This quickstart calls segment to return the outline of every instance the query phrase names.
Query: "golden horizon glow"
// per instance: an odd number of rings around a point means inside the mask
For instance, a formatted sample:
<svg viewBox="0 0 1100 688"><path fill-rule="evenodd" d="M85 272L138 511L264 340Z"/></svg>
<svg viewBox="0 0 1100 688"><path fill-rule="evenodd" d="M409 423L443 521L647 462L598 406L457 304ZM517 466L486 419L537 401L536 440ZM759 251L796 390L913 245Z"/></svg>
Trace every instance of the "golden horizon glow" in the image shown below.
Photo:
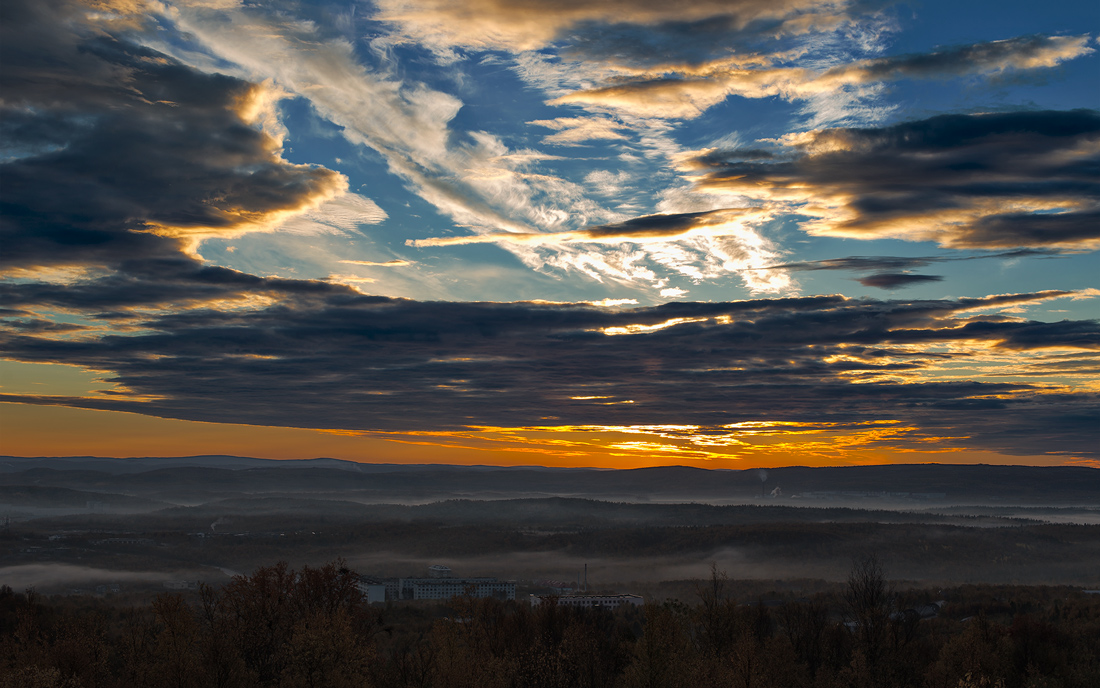
<svg viewBox="0 0 1100 688"><path fill-rule="evenodd" d="M406 432L374 432L259 426L169 419L124 412L5 402L0 405L6 428L0 440L0 454L11 456L104 456L117 457L227 455L274 459L333 458L364 463L577 467L624 469L676 465L715 469L750 469L800 465L809 467L929 463L1023 465L1082 465L1100 468L1100 461L1069 456L1012 456L991 451L933 447L938 438L906 438L904 444L890 443L913 429L888 421L846 425L823 423L759 422L736 424L737 436L717 434L691 426L547 426L520 428L475 427L460 431Z"/></svg>

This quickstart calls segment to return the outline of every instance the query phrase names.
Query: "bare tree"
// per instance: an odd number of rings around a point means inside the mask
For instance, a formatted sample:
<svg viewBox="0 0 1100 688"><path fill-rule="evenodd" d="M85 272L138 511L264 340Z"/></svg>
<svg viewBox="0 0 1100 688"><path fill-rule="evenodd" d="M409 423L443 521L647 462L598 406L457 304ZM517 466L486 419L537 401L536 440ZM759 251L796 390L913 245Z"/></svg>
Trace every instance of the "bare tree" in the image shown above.
<svg viewBox="0 0 1100 688"><path fill-rule="evenodd" d="M727 574L719 569L716 563L712 562L710 580L705 582L699 582L696 586L696 593L702 602L699 611L703 645L716 655L721 655L733 645L735 634L735 603L727 597L726 590L728 579Z"/></svg>
<svg viewBox="0 0 1100 688"><path fill-rule="evenodd" d="M849 626L856 638L856 645L863 653L868 665L874 667L879 661L885 646L890 614L890 601L893 596L891 591L888 587L883 567L876 556L873 554L865 559L855 562L847 580L847 588L844 595Z"/></svg>

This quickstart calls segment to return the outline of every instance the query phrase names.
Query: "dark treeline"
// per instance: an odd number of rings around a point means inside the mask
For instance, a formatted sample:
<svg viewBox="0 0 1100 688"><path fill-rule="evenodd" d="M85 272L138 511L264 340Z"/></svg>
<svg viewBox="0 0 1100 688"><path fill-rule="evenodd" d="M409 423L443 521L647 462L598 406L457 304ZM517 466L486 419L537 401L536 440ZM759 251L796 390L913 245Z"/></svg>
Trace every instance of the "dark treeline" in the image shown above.
<svg viewBox="0 0 1100 688"><path fill-rule="evenodd" d="M90 597L47 597L0 588L0 684L1 688L218 687L539 687L851 687L855 688L1084 687L1100 685L1100 597L1065 588L969 586L941 591L893 591L874 558L855 564L844 592L786 601L739 600L729 594L736 585L718 571L698 585L692 605L673 600L614 610L587 610L486 599L456 598L444 607L416 603L369 607L355 584L359 577L340 562L294 571L283 563L236 578L222 588L203 587L191 597L161 594L148 605L123 609ZM923 620L915 610L937 593L948 599L950 613Z"/></svg>

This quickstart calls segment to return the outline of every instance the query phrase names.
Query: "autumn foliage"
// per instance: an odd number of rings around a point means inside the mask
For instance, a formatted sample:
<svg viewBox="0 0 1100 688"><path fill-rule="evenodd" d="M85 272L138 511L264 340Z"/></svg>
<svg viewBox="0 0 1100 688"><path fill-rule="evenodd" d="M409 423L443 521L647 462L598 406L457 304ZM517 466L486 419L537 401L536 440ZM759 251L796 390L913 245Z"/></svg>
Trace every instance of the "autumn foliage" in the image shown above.
<svg viewBox="0 0 1100 688"><path fill-rule="evenodd" d="M876 559L856 561L844 590L796 600L739 600L732 594L738 586L715 568L709 580L698 584L691 605L671 600L615 610L592 610L458 597L446 605L368 606L356 585L358 577L340 562L294 571L285 564L262 568L221 588L202 587L195 596L159 595L148 605L124 610L87 597L51 597L0 589L0 688L220 687L529 688L787 687L854 688L1086 687L1100 685L1100 599L1065 588L967 586L940 592L951 599L952 613L926 620L904 610L932 591L897 592L888 584Z"/></svg>

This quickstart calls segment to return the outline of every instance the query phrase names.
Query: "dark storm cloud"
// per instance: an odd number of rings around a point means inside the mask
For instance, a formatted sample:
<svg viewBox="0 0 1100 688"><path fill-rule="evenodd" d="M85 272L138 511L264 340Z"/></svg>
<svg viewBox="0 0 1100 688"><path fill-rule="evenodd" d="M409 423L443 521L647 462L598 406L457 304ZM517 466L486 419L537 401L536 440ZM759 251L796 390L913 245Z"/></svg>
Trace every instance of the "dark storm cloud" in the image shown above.
<svg viewBox="0 0 1100 688"><path fill-rule="evenodd" d="M1054 257L1066 255L1065 251L1046 249L1020 249L980 255L958 256L930 256L910 257L888 256L858 256L781 264L759 268L768 270L777 269L796 271L841 271L877 273L857 279L862 285L883 288L891 288L923 282L943 280L938 276L913 274L906 272L912 269L925 267L937 263L979 260L991 258L1014 259L1029 257Z"/></svg>
<svg viewBox="0 0 1100 688"><path fill-rule="evenodd" d="M617 310L579 304L422 302L363 296L317 284L314 294L260 309L222 310L200 307L135 322L134 334L76 338L13 332L4 341L5 356L27 362L62 363L115 372L111 379L128 393L81 399L3 397L8 400L122 410L181 419L367 431L452 430L467 426L695 424L711 428L751 420L849 423L889 418L918 424L931 434L949 426L979 447L991 443L1001 422L992 414L1014 409L1013 423L1027 423L1025 409L1042 407L1041 419L1060 409L1072 423L1097 409L1097 399L1087 394L1052 396L1026 384L923 379L928 368L954 360L965 362L983 349L1035 352L1058 348L1100 349L1100 325L1094 321L1040 323L971 313L1068 295L1058 292L944 301L886 301L815 297L721 303L670 303L658 307ZM1080 453L1093 452L1090 430L1083 424L1058 444ZM1012 451L1031 454L1047 451L1041 444L1023 442ZM129 393L151 401L130 401Z"/></svg>
<svg viewBox="0 0 1100 688"><path fill-rule="evenodd" d="M594 238L609 237L621 237L654 238L678 236L696 228L726 219L721 211L642 216L617 223L587 228L585 232L587 236Z"/></svg>
<svg viewBox="0 0 1100 688"><path fill-rule="evenodd" d="M117 270L98 276L64 282L30 281L0 283L0 300L11 306L23 306L93 314L97 318L109 317L116 320L131 318L130 309L205 306L214 302L252 297L268 297L293 302L338 295L364 297L349 287L328 282L262 277L226 268L206 265L184 256L136 261L120 262ZM22 310L7 317L21 317L31 315L32 311Z"/></svg>
<svg viewBox="0 0 1100 688"><path fill-rule="evenodd" d="M743 26L736 16L719 15L695 21L670 21L648 26L625 23L605 23L589 22L573 28L563 40L562 54L567 57L641 67L650 67L677 63L686 64L703 64L720 56L757 54L764 58L786 47L784 21L777 19L756 20Z"/></svg>
<svg viewBox="0 0 1100 688"><path fill-rule="evenodd" d="M961 233L961 242L968 245L989 246L1010 246L1055 244L1071 246L1080 245L1095 246L1100 234L1100 210L1049 214L1021 213L1005 213L981 218Z"/></svg>
<svg viewBox="0 0 1100 688"><path fill-rule="evenodd" d="M971 248L1043 247L1096 248L1100 240L1100 113L1087 110L939 116L882 128L820 130L787 137L791 157L767 162L744 160L734 153L710 152L689 162L686 167L701 173L700 187L725 189L770 201L805 204L804 211L814 216L803 227L814 234L859 238L898 237L913 240L936 240L945 246Z"/></svg>
<svg viewBox="0 0 1100 688"><path fill-rule="evenodd" d="M905 78L940 78L1003 71L1009 69L1025 69L1054 66L1060 62L1093 52L1088 45L1091 38L1088 34L1080 36L1053 36L1039 35L1018 37L1010 39L952 47L927 53L885 57L836 68L825 73L825 79L835 75L857 73L866 81L878 81Z"/></svg>
<svg viewBox="0 0 1100 688"><path fill-rule="evenodd" d="M858 279L858 282L864 286L886 289L895 289L928 282L943 281L943 276L902 273L876 273Z"/></svg>
<svg viewBox="0 0 1100 688"><path fill-rule="evenodd" d="M94 25L87 8L73 2L5 2L0 48L4 161L0 168L0 239L4 246L0 262L6 269L54 265L114 265L129 260L172 257L188 245L188 237L256 229L286 213L305 208L342 192L346 184L341 175L323 168L290 164L281 158L279 142L256 125L264 87L223 75L204 74L112 34L113 24Z"/></svg>

